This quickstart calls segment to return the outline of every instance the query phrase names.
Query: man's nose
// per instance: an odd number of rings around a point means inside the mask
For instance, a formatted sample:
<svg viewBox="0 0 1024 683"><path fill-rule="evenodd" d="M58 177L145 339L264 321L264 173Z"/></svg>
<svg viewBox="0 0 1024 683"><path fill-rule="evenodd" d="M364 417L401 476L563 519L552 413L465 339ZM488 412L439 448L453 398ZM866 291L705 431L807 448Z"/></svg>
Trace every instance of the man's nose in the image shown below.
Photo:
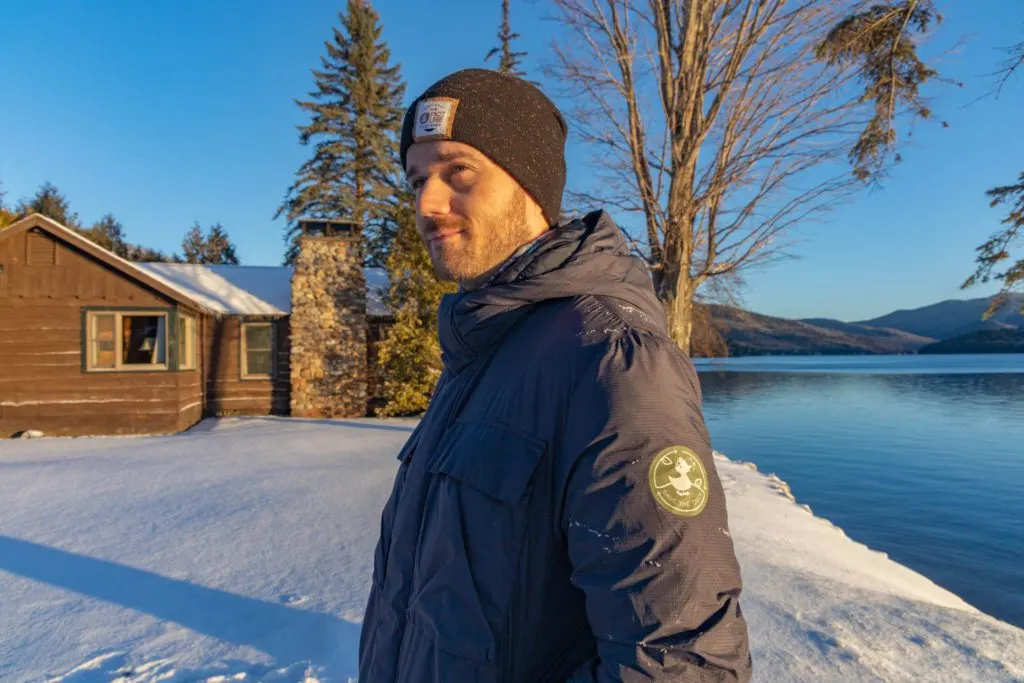
<svg viewBox="0 0 1024 683"><path fill-rule="evenodd" d="M437 178L428 178L422 186L417 201L417 210L420 215L425 217L444 216L450 212L451 191L447 184Z"/></svg>

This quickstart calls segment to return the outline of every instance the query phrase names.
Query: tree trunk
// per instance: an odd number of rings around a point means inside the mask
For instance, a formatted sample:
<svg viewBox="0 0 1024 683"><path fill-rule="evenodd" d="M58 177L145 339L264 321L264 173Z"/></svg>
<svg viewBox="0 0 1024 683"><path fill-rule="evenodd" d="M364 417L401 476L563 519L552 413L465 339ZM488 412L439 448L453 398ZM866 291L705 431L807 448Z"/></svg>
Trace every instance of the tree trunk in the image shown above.
<svg viewBox="0 0 1024 683"><path fill-rule="evenodd" d="M693 330L693 303L694 293L689 276L685 272L681 272L677 275L669 277L663 282L662 300L665 306L667 315L669 334L683 352L690 356Z"/></svg>

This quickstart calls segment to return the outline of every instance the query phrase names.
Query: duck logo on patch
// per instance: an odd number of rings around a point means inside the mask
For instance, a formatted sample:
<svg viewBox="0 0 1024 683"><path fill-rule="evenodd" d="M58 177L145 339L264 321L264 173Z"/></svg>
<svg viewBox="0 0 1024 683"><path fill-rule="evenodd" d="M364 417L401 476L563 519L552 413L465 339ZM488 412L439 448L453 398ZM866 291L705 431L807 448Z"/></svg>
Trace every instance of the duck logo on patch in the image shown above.
<svg viewBox="0 0 1024 683"><path fill-rule="evenodd" d="M451 139L455 117L455 113L459 103L458 99L442 97L424 99L418 102L414 120L413 141L419 142Z"/></svg>
<svg viewBox="0 0 1024 683"><path fill-rule="evenodd" d="M664 509L678 516L691 517L699 515L704 509L709 497L707 472L699 456L690 449L680 446L672 446L660 452L655 458L649 470L649 485L656 502Z"/></svg>

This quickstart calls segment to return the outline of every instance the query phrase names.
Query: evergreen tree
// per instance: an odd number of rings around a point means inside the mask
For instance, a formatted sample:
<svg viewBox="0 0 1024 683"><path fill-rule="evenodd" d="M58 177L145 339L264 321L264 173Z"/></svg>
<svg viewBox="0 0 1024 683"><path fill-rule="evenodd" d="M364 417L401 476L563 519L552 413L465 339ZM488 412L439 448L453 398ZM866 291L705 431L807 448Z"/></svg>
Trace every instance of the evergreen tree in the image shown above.
<svg viewBox="0 0 1024 683"><path fill-rule="evenodd" d="M80 230L81 234L100 246L123 258L128 257L129 246L124 237L124 230L122 225L112 214L108 213L87 230Z"/></svg>
<svg viewBox="0 0 1024 683"><path fill-rule="evenodd" d="M159 250L149 248L129 243L126 248L126 254L124 258L129 261L136 262L159 262L163 263L174 262L182 262L182 259L176 255L168 255Z"/></svg>
<svg viewBox="0 0 1024 683"><path fill-rule="evenodd" d="M17 212L20 218L35 213L40 213L69 228L79 229L78 217L76 213L71 212L68 200L51 182L44 182L30 200L20 202Z"/></svg>
<svg viewBox="0 0 1024 683"><path fill-rule="evenodd" d="M486 62L496 55L500 55L498 71L520 77L524 77L525 73L521 68L521 58L525 56L527 52L517 52L512 49L512 41L521 37L520 34L512 32L510 21L510 0L502 0L502 22L498 34L499 46L492 49L485 58Z"/></svg>
<svg viewBox="0 0 1024 683"><path fill-rule="evenodd" d="M239 265L239 260L236 254L236 249L222 225L218 223L210 227L206 235L197 221L186 234L182 242L183 261L189 263L217 265Z"/></svg>
<svg viewBox="0 0 1024 683"><path fill-rule="evenodd" d="M201 227L196 221L185 236L182 242L183 257L186 263L202 263L205 256L205 247L206 241Z"/></svg>
<svg viewBox="0 0 1024 683"><path fill-rule="evenodd" d="M410 415L422 412L427 406L441 372L441 353L437 338L437 310L443 294L455 291L455 284L439 281L435 276L428 253L415 227L412 198L406 190L397 197L394 234L387 260L390 289L385 299L396 319L378 348L378 366L383 381L385 404L377 413L383 416Z"/></svg>
<svg viewBox="0 0 1024 683"><path fill-rule="evenodd" d="M395 179L400 176L398 145L403 115L402 100L405 88L397 65L390 65L390 53L384 41L378 15L368 0L349 0L345 13L339 13L341 28L333 28L333 41L325 43L326 55L321 58L321 68L313 70L315 89L308 100L296 102L310 117L310 123L299 127L301 144L313 146L313 156L301 166L275 217L287 217L285 263L293 263L298 251L298 219L302 217L346 219L361 222L367 243L364 251L368 265L383 265L390 239L389 201L396 189Z"/></svg>
<svg viewBox="0 0 1024 683"><path fill-rule="evenodd" d="M211 227L207 240L207 253L208 263L222 265L239 265L239 260L236 254L235 246L231 241L226 231L221 224L217 223Z"/></svg>
<svg viewBox="0 0 1024 683"><path fill-rule="evenodd" d="M135 262L169 262L175 260L163 252L131 243L126 239L124 227L111 213L107 213L89 228L78 228L77 232L99 246L124 259Z"/></svg>
<svg viewBox="0 0 1024 683"><path fill-rule="evenodd" d="M864 84L863 101L874 103L874 114L867 122L848 155L856 177L865 181L877 180L884 170L890 157L898 163L896 122L902 113L912 119L930 120L932 113L920 92L921 86L933 79L941 79L938 72L924 63L918 55L918 39L942 19L932 0L900 0L872 4L844 18L833 27L817 47L817 57L832 66L856 65L860 68L859 77Z"/></svg>
<svg viewBox="0 0 1024 683"><path fill-rule="evenodd" d="M1016 183L991 188L986 193L989 198L991 207L1003 206L1009 209L1001 222L1003 227L976 249L976 271L962 285L963 289L992 281L1001 282L1000 292L992 301L984 317L989 319L1013 300L1011 294L1017 291L1024 291L1024 255L1019 251L1024 245L1024 172L1020 172ZM1024 63L1024 40L1006 50L1008 57L997 74L998 79L995 91L997 95L1010 78ZM1024 315L1024 296L1018 300Z"/></svg>

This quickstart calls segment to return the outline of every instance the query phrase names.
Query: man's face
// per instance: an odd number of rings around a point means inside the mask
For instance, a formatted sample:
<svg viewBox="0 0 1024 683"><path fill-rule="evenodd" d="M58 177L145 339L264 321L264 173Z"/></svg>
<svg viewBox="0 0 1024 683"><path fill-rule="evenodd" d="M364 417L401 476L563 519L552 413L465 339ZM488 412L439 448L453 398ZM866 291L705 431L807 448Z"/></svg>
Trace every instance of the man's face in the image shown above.
<svg viewBox="0 0 1024 683"><path fill-rule="evenodd" d="M473 285L491 273L517 249L543 232L536 219L540 209L509 174L476 149L463 143L448 141L415 143L408 149L406 162L407 180L415 193L417 229L427 248L438 278Z"/></svg>

